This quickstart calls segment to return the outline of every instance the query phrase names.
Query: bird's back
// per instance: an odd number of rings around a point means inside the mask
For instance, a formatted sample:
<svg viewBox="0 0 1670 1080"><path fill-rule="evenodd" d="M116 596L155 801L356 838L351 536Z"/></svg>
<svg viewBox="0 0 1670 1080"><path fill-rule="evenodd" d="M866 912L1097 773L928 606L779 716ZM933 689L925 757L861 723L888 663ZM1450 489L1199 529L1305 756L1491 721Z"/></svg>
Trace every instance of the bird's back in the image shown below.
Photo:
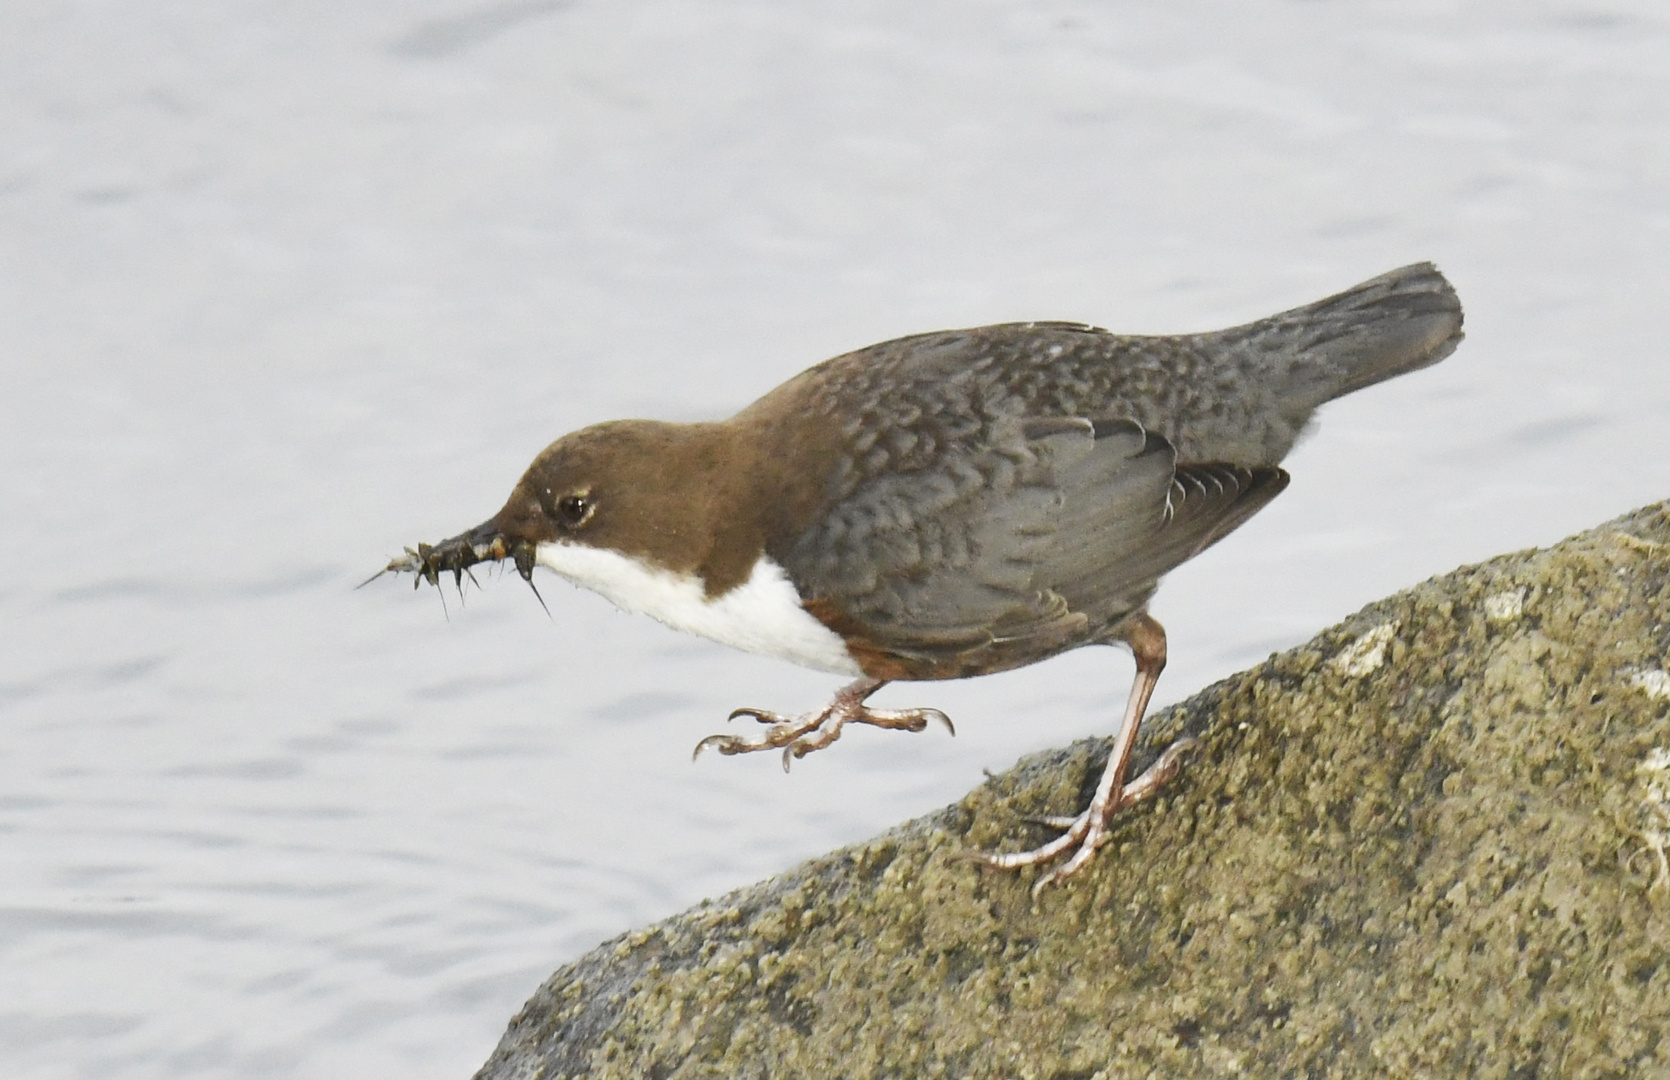
<svg viewBox="0 0 1670 1080"><path fill-rule="evenodd" d="M1167 336L1121 335L1081 324L1043 322L1005 324L903 337L838 357L808 371L760 403L791 394L797 407L835 418L853 449L852 479L888 470L921 468L949 446L970 446L985 438L991 424L1009 417L1076 417L1132 419L1171 442L1182 462L1227 462L1247 467L1275 465L1285 456L1318 405L1344 394L1434 363L1451 353L1462 338L1460 302L1447 280L1428 262L1397 269L1326 299L1242 326L1211 332Z"/></svg>

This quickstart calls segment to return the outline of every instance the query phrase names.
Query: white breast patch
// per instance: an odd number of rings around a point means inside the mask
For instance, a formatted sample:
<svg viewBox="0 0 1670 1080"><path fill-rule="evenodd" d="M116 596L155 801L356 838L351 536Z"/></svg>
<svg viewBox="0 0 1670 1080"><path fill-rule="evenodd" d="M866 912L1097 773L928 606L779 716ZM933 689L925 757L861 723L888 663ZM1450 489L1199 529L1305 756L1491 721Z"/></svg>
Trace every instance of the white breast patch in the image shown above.
<svg viewBox="0 0 1670 1080"><path fill-rule="evenodd" d="M855 676L861 674L840 637L803 609L796 591L779 564L762 554L745 583L711 601L706 599L700 578L672 573L611 550L570 543L548 542L537 545L536 561L574 583L597 592L627 612L646 614L667 625L749 652L784 659L814 669Z"/></svg>

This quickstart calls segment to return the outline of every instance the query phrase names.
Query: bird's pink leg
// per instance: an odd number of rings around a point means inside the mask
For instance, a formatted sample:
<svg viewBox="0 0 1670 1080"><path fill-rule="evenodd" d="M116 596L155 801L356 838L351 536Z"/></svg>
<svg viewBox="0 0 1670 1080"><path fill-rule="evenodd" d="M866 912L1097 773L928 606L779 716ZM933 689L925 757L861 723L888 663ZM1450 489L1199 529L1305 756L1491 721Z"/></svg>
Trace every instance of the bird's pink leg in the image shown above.
<svg viewBox="0 0 1670 1080"><path fill-rule="evenodd" d="M692 759L710 746L726 756L783 747L783 766L786 772L792 760L828 746L838 739L842 728L849 722L864 723L880 727L918 732L925 729L929 720L940 722L954 735L954 727L944 712L929 708L898 710L873 709L864 705L865 699L885 685L887 680L863 678L842 688L824 709L794 717L752 708L738 708L729 717L750 716L771 727L762 737L752 740L725 734L709 736L697 744Z"/></svg>
<svg viewBox="0 0 1670 1080"><path fill-rule="evenodd" d="M1160 624L1144 612L1130 621L1120 636L1131 646L1136 662L1136 675L1120 730L1088 809L1075 817L1042 819L1047 823L1065 830L1059 838L1030 851L1011 853L978 852L973 857L996 868L1011 869L1041 864L1075 849L1066 861L1042 874L1032 888L1035 894L1051 882L1059 881L1081 869L1109 838L1109 821L1118 810L1150 796L1179 770L1181 755L1195 740L1185 738L1171 745L1149 769L1128 784L1124 782L1136 736L1159 675L1166 663L1166 636Z"/></svg>

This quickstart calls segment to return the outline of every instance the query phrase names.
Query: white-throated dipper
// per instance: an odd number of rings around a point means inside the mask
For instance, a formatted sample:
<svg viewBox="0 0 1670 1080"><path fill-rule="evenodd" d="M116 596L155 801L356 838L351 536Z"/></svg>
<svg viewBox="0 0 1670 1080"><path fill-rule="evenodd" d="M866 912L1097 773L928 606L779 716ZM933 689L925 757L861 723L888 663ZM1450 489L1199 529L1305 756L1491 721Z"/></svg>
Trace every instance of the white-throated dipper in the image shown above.
<svg viewBox="0 0 1670 1080"><path fill-rule="evenodd" d="M836 357L797 375L730 419L696 424L630 420L598 424L558 439L538 455L497 515L471 531L393 560L387 570L415 572L432 583L482 561L510 558L528 581L536 564L680 630L853 678L826 708L797 717L739 708L769 726L758 739L716 734L698 743L727 755L780 747L788 760L832 744L849 721L915 731L947 718L936 709L872 710L864 700L889 681L963 678L1017 668L1083 645L1125 643L1135 653L1136 677L1110 758L1088 808L1076 816L1049 819L1062 835L1033 851L976 856L994 867L1014 868L1062 859L1035 886L1075 873L1107 839L1113 813L1151 794L1177 770L1183 739L1134 780L1125 776L1139 725L1166 656L1165 632L1146 610L1162 576L1238 527L1289 483L1279 463L1323 402L1443 360L1462 338L1462 310L1453 289L1433 265L1402 267L1317 303L1228 330L1171 336L1124 336L1064 321L1009 324L909 336Z"/></svg>

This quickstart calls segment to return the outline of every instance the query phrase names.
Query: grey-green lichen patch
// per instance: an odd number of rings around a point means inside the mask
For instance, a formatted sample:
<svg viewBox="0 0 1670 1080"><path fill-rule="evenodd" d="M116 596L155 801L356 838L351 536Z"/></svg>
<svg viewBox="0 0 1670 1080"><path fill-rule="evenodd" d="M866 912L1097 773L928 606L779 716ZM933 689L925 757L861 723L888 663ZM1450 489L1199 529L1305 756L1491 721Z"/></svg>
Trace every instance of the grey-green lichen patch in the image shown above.
<svg viewBox="0 0 1670 1080"><path fill-rule="evenodd" d="M1369 608L1305 645L1152 718L1147 754L1187 730L1202 744L1161 797L1120 817L1114 840L1084 873L1032 902L1028 877L985 870L960 857L973 848L1032 846L1049 833L1024 817L1080 809L1108 751L1100 740L1029 758L941 812L609 944L554 974L516 1018L481 1078L1025 1078L1071 1080L1122 1077L1670 1077L1670 694L1653 675L1670 669L1670 504L1661 504L1542 551L1510 555L1430 581Z"/></svg>

